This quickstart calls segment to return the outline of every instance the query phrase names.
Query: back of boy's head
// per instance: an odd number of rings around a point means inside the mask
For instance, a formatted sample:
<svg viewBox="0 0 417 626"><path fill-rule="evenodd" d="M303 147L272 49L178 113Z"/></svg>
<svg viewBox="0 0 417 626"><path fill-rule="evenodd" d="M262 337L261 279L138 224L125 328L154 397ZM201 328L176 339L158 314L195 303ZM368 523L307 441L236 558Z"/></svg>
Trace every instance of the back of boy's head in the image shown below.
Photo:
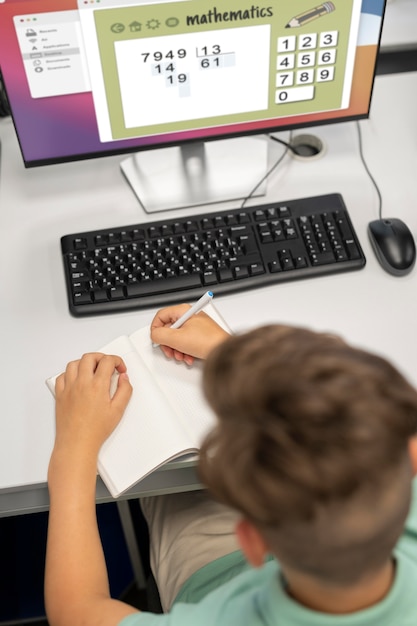
<svg viewBox="0 0 417 626"><path fill-rule="evenodd" d="M214 351L207 360L204 375L204 391L218 418L218 424L202 445L199 468L202 480L217 498L238 510L258 527L274 552L283 563L334 584L349 584L381 566L389 556L402 530L410 502L412 470L408 452L408 441L417 431L417 392L386 360L350 346L337 337L303 329L276 325L263 327L245 334L232 337Z"/></svg>

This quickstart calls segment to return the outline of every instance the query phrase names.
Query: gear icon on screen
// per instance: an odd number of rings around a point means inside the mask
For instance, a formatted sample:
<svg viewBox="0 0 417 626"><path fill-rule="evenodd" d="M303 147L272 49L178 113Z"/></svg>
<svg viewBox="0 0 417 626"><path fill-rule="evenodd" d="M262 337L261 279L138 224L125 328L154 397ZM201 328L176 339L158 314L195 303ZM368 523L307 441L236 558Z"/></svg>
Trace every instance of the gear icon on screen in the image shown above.
<svg viewBox="0 0 417 626"><path fill-rule="evenodd" d="M157 29L160 27L160 23L159 20L155 19L150 19L146 24L147 28L153 30Z"/></svg>

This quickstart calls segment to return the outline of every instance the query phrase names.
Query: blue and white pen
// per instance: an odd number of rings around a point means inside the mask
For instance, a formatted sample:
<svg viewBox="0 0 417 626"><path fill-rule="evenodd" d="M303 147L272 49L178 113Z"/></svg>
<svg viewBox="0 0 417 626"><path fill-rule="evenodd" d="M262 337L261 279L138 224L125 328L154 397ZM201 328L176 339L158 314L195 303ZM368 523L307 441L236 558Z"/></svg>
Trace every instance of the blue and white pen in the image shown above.
<svg viewBox="0 0 417 626"><path fill-rule="evenodd" d="M210 303L212 299L214 294L210 291L208 291L183 314L174 324L172 324L171 328L176 329L180 328L184 323L194 315L201 311L205 306Z"/></svg>
<svg viewBox="0 0 417 626"><path fill-rule="evenodd" d="M214 295L212 291L208 291L183 314L177 321L172 324L170 328L177 329L179 328L188 320L194 315L198 313L206 306L210 303ZM159 344L151 343L154 348L158 347Z"/></svg>

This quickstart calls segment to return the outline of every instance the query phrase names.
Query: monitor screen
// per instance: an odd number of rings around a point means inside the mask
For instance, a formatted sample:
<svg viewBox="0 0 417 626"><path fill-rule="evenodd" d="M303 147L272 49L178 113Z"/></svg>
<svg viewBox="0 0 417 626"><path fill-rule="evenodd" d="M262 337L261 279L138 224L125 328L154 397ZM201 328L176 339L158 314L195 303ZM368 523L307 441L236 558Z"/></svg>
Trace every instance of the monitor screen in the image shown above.
<svg viewBox="0 0 417 626"><path fill-rule="evenodd" d="M319 4L311 0L257 0L222 0L220 4L209 0L152 1L147 0L0 0L0 66L25 166L33 166L205 140L256 134L366 117L369 109L385 2L381 0L336 0Z"/></svg>

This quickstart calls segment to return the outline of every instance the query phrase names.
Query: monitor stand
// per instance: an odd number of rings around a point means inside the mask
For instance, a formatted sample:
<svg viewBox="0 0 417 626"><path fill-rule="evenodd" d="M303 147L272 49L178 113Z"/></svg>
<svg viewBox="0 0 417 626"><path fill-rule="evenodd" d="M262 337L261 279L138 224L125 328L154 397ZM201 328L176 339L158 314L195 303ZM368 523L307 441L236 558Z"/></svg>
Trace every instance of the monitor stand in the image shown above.
<svg viewBox="0 0 417 626"><path fill-rule="evenodd" d="M121 162L121 169L146 212L150 213L245 198L251 193L253 189L266 175L268 166L268 139L265 135L204 142L194 142L182 145L139 152ZM255 196L266 194L266 180L256 189Z"/></svg>

